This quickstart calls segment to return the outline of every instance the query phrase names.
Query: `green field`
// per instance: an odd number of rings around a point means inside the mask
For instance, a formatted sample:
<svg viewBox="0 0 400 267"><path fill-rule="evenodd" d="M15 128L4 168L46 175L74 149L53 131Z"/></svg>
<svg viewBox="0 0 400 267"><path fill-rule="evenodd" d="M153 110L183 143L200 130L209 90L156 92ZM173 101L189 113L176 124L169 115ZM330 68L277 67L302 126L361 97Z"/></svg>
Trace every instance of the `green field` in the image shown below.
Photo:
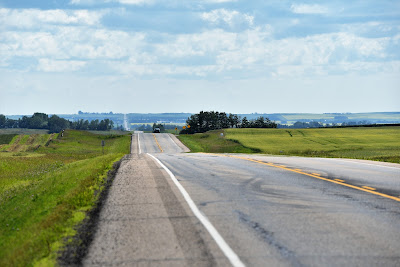
<svg viewBox="0 0 400 267"><path fill-rule="evenodd" d="M225 132L221 130L219 131L211 131L207 133L190 135L179 135L178 138L193 152L218 153L252 153L261 152L257 149L253 149L245 147L236 141L230 140L220 134Z"/></svg>
<svg viewBox="0 0 400 267"><path fill-rule="evenodd" d="M63 240L75 234L74 227L84 219L88 210L95 204L98 194L101 190L108 172L116 161L129 152L130 136L98 135L88 132L67 130L63 137L56 135L39 134L31 135L17 135L13 137L10 144L1 146L0 159L0 266L53 266L56 262L57 253L64 244ZM104 155L101 146L101 140L105 140Z"/></svg>
<svg viewBox="0 0 400 267"><path fill-rule="evenodd" d="M362 159L400 163L400 127L386 127L366 128L362 127L360 128L331 128L309 129L230 129L224 130L226 142L228 143L233 141L242 148L238 147L232 151L248 150L251 149L265 154L317 157L330 157ZM180 139L190 148L192 152L212 152L216 153L227 152L231 152L230 148L225 150L223 141L218 138L218 133L211 132L204 134L198 134L191 136L180 136Z"/></svg>

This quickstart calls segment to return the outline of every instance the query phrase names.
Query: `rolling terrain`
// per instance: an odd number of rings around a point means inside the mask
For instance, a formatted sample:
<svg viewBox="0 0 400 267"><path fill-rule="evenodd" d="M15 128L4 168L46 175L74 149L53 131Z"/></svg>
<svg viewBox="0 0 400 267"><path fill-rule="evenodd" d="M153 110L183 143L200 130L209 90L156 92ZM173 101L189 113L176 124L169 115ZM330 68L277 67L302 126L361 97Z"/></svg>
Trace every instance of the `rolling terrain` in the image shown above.
<svg viewBox="0 0 400 267"><path fill-rule="evenodd" d="M67 130L63 136L51 134L14 135L10 143L1 145L0 152L0 266L32 266L36 264L50 266L55 265L58 254L67 238L72 238L76 233L76 226L85 219L87 211L91 210L98 198L107 178L107 172L113 168L113 164L129 152L130 136L101 136L86 132ZM101 140L105 140L106 144L103 155L101 144Z"/></svg>
<svg viewBox="0 0 400 267"><path fill-rule="evenodd" d="M226 153L259 153L275 155L285 155L315 157L346 158L372 160L400 163L400 127L396 126L390 127L381 127L331 128L309 129L229 129L193 135L182 135L179 137L192 151L197 152Z"/></svg>

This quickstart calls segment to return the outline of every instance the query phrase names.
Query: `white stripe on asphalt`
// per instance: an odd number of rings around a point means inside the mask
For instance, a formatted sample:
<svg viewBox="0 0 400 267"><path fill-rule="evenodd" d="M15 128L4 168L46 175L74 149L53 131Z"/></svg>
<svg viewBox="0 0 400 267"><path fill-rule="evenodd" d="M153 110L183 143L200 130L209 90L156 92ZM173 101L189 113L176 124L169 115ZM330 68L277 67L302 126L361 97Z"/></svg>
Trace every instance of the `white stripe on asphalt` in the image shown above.
<svg viewBox="0 0 400 267"><path fill-rule="evenodd" d="M172 143L179 149L177 150L183 151L178 145L172 138L170 135L171 134L167 134Z"/></svg>
<svg viewBox="0 0 400 267"><path fill-rule="evenodd" d="M179 182L171 171L162 163L156 158L153 155L146 153L151 157L168 173L172 180L178 188L191 209L194 214L204 226L208 231L217 244L233 266L238 267L243 267L245 266L234 251L233 251L215 228L204 214L199 210L190 196L184 188Z"/></svg>
<svg viewBox="0 0 400 267"><path fill-rule="evenodd" d="M139 154L141 154L141 150L140 141L139 135L140 135L138 132L138 148L139 152L138 150Z"/></svg>

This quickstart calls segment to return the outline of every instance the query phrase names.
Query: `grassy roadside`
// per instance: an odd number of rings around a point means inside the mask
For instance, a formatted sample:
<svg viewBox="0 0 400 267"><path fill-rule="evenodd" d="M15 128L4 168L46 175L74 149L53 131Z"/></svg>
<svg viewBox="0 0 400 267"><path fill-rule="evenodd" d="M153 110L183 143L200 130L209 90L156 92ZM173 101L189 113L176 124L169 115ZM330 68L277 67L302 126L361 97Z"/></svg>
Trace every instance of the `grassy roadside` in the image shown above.
<svg viewBox="0 0 400 267"><path fill-rule="evenodd" d="M179 135L178 137L180 141L184 144L193 152L218 153L256 153L261 151L256 148L251 148L243 146L239 141L234 140L230 140L224 136L221 136L221 134L226 134L221 130L216 131L211 131L207 133L202 134L186 135Z"/></svg>
<svg viewBox="0 0 400 267"><path fill-rule="evenodd" d="M311 129L230 129L224 130L226 142L236 142L246 148L266 154L302 156L313 157L331 157L361 159L400 163L400 127L361 128L333 128ZM221 153L232 152L220 147L224 145L223 140L218 140L219 146L214 150L213 142L218 137L217 133L209 132L211 133L200 134L192 136L180 136L179 138L190 148L192 152L208 152ZM205 145L203 139L207 140ZM208 148L204 150L204 145Z"/></svg>
<svg viewBox="0 0 400 267"><path fill-rule="evenodd" d="M103 188L107 172L111 169L113 164L129 152L130 136L101 136L86 132L74 131L66 131L64 137L55 139L47 145L41 146L34 151L14 152L0 152L0 266L52 266L56 264L57 253L64 245L63 240L75 234L75 226L80 223L97 200L98 194ZM20 148L29 145L20 137ZM106 144L103 155L101 145L101 140L105 140ZM47 138L37 135L37 139L43 140Z"/></svg>

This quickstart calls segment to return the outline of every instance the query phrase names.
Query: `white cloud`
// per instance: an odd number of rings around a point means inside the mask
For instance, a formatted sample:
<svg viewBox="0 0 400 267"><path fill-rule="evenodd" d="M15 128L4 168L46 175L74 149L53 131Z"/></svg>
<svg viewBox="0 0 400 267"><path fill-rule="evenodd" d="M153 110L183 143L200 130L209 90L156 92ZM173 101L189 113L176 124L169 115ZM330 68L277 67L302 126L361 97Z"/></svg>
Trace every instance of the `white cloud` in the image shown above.
<svg viewBox="0 0 400 267"><path fill-rule="evenodd" d="M114 2L129 5L150 5L155 3L157 1L155 0L96 0L71 0L70 3L72 5L92 5L106 3Z"/></svg>
<svg viewBox="0 0 400 267"><path fill-rule="evenodd" d="M329 9L326 7L321 5L315 4L310 5L308 4L292 4L291 6L291 10L293 13L302 14L325 14L329 13Z"/></svg>
<svg viewBox="0 0 400 267"><path fill-rule="evenodd" d="M237 2L237 0L203 0L204 2L209 3L224 3L233 2Z"/></svg>
<svg viewBox="0 0 400 267"><path fill-rule="evenodd" d="M103 16L103 12L83 10L70 10L66 11L57 9L53 10L25 9L12 9L0 8L0 23L1 27L33 28L38 27L43 27L43 25L87 25L92 25L99 24L100 20Z"/></svg>
<svg viewBox="0 0 400 267"><path fill-rule="evenodd" d="M8 60L3 60L1 65L6 66L11 64L13 56L21 56L34 58L38 57L42 58L37 69L43 71L60 71L64 70L73 71L85 66L85 61L94 73L100 66L125 74L162 76L177 75L186 75L203 76L241 71L239 75L279 75L322 74L351 69L356 72L360 70L365 70L369 67L374 71L379 72L379 68L374 63L381 64L382 59L389 57L386 51L388 44L397 42L397 38L366 38L347 33L339 33L323 34L300 38L289 38L277 40L272 39L270 25L247 30L237 33L229 32L219 29L210 30L194 34L165 35L164 41L156 44L149 41L146 34L141 33L94 29L85 27L60 27L54 34L43 32L4 32L0 37L0 53ZM69 66L68 61L72 62Z"/></svg>
<svg viewBox="0 0 400 267"><path fill-rule="evenodd" d="M234 27L235 25L246 24L252 26L254 22L254 17L250 15L246 14L243 14L235 10L217 9L215 10L210 11L212 12L205 12L201 14L201 18L204 20L217 25L223 23L224 23L230 26L230 27Z"/></svg>
<svg viewBox="0 0 400 267"><path fill-rule="evenodd" d="M155 52L157 56L167 57L174 58L181 58L193 56L201 56L214 55L222 51L235 49L236 43L237 33L231 33L218 29L215 30L207 31L197 34L182 34L175 37L171 36L171 40L166 43L158 44L155 47Z"/></svg>
<svg viewBox="0 0 400 267"><path fill-rule="evenodd" d="M153 4L156 2L153 0L116 0L114 1L118 2L122 4L137 5L148 5Z"/></svg>
<svg viewBox="0 0 400 267"><path fill-rule="evenodd" d="M84 27L59 27L54 33L44 32L4 32L0 37L0 53L5 56L46 57L61 59L72 59L77 58L85 60L106 59L118 59L129 56L137 51L142 49L141 46L145 35L141 33L134 33L130 34L121 31L103 30Z"/></svg>
<svg viewBox="0 0 400 267"><path fill-rule="evenodd" d="M37 69L38 71L49 72L65 72L76 71L80 69L86 65L86 62L82 61L68 60L58 60L44 59L40 59L39 62Z"/></svg>
<svg viewBox="0 0 400 267"><path fill-rule="evenodd" d="M234 10L218 9L200 14L202 19L216 25L224 24L233 27L246 24L246 30L235 32L219 29L206 30L199 33L180 34L151 32L147 33L100 28L91 26L98 23L105 11L95 12L84 10L73 11L24 9L18 10L0 9L0 22L6 25L0 36L0 68L21 68L17 57L26 57L28 64L40 63L26 68L44 71L75 71L85 66L90 72L95 73L101 69L110 70L125 74L161 76L178 75L211 76L216 74L229 75L280 75L295 73L313 73L319 74L335 72L335 67L345 69L343 64L356 71L370 67L375 71L379 70L366 62L375 63L390 60L390 52L387 47L398 47L399 37L369 38L361 37L355 33L344 32L313 35L306 37L273 39L273 28L269 25L261 27L254 26L253 17ZM27 28L32 24L47 25L38 31L34 28ZM26 27L25 31L15 30L18 25ZM359 63L359 68L355 67Z"/></svg>
<svg viewBox="0 0 400 267"><path fill-rule="evenodd" d="M302 74L315 74L332 71L334 66L339 66L338 69L342 69L340 65L346 62L354 62L378 61L386 56L384 47L388 44L389 40L385 38L377 39L373 39L358 37L352 34L342 33L323 34L302 38L290 38L279 40L268 40L266 41L261 38L257 38L258 32L251 32L254 38L244 39L241 44L237 44L238 50L229 51L225 51L217 55L218 63L226 69L245 69L257 72L269 70L273 74L277 69L279 74L284 74L297 73L301 70Z"/></svg>

